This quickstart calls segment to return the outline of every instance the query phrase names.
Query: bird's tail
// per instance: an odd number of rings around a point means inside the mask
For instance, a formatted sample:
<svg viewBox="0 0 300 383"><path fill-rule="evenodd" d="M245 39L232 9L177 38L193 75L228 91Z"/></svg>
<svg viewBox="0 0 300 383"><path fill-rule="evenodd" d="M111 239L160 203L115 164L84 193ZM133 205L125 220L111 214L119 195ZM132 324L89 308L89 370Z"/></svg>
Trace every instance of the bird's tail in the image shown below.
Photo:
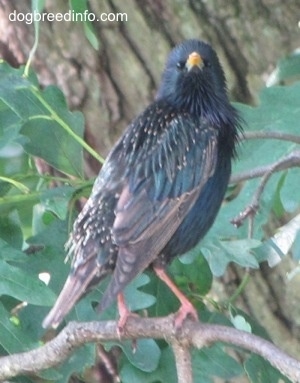
<svg viewBox="0 0 300 383"><path fill-rule="evenodd" d="M45 328L49 328L51 327L55 329L58 327L64 318L70 311L76 303L87 291L91 282L95 276L95 274L91 269L89 275L84 275L83 270L79 268L75 273L71 273L68 277L62 290L54 306L43 321L42 326Z"/></svg>

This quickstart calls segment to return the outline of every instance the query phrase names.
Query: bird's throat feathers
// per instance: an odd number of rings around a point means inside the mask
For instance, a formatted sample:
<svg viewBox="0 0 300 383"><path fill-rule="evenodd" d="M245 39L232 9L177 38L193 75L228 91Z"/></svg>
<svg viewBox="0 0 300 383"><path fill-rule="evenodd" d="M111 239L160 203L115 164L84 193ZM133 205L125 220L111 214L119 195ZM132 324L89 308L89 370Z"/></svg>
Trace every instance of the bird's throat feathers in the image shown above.
<svg viewBox="0 0 300 383"><path fill-rule="evenodd" d="M208 84L198 84L196 79L195 83L188 86L184 86L177 92L166 92L161 99L158 94L157 102L161 102L163 100L169 104L175 110L190 114L195 119L204 119L210 122L214 126L223 126L227 124L235 124L232 120L232 107L228 99L226 88L221 89L217 94Z"/></svg>

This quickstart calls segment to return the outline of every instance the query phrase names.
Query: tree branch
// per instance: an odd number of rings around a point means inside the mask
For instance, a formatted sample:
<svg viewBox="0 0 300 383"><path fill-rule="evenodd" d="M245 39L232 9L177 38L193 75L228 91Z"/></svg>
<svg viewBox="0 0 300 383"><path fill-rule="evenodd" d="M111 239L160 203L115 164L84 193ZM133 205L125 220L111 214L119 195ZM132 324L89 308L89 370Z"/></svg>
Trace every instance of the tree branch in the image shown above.
<svg viewBox="0 0 300 383"><path fill-rule="evenodd" d="M172 347L175 357L176 366L178 379L178 383L193 383L192 364L189 342L179 342L176 340L171 343Z"/></svg>
<svg viewBox="0 0 300 383"><path fill-rule="evenodd" d="M275 172L285 170L294 167L300 167L300 150L295 150L285 157L281 159L274 163L267 165L248 170L247 171L236 174L231 177L230 182L232 184L237 183L248 180L261 177L270 172Z"/></svg>
<svg viewBox="0 0 300 383"><path fill-rule="evenodd" d="M282 132L280 131L247 131L242 134L240 138L241 140L258 139L277 139L279 140L293 142L297 144L300 144L300 136Z"/></svg>
<svg viewBox="0 0 300 383"><path fill-rule="evenodd" d="M265 188L267 183L273 174L277 171L294 167L300 167L300 150L296 150L291 153L285 157L270 165L266 168L264 173L262 174L262 178L258 187L249 205L247 205L245 209L236 217L231 220L231 223L238 227L241 226L245 219L248 217L250 218L251 226L253 226L253 218L257 211L259 207L259 202L262 194Z"/></svg>
<svg viewBox="0 0 300 383"><path fill-rule="evenodd" d="M190 365L190 357L187 353L187 347L195 347L200 349L219 341L244 348L261 356L270 362L274 367L278 369L293 382L300 382L300 362L286 354L270 342L252 334L224 326L200 323L189 320L185 321L180 331L176 330L174 326L174 315L160 318L145 318L129 317L122 338L127 339L150 338L163 339L170 343L174 350L179 375ZM0 358L0 381L12 377L32 373L55 366L66 360L75 349L88 342L103 342L118 339L117 323L113 321L87 322L81 323L71 322L53 339L39 348L26 352Z"/></svg>

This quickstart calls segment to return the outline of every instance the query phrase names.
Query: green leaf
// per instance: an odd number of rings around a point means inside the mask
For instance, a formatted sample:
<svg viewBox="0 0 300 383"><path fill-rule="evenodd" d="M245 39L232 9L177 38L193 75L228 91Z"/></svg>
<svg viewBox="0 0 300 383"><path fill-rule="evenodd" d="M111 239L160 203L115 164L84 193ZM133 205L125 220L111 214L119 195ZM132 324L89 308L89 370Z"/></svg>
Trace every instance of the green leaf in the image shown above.
<svg viewBox="0 0 300 383"><path fill-rule="evenodd" d="M257 268L259 265L255 255L255 249L261 245L261 241L253 239L225 240L219 240L216 238L214 243L206 244L201 248L202 253L208 262L210 266L212 273L216 276L222 276L229 262L234 262L244 267Z"/></svg>
<svg viewBox="0 0 300 383"><path fill-rule="evenodd" d="M34 204L38 202L39 201L40 193L34 191L27 194L15 194L13 195L0 197L0 211L1 215L7 215L11 212L16 210L17 209L19 213L20 213L26 209L28 214L28 208L32 208ZM11 241L10 240L6 238L5 239L9 242ZM1 235L3 237L2 232ZM1 222L0 225L2 225ZM12 231L11 234L13 233Z"/></svg>
<svg viewBox="0 0 300 383"><path fill-rule="evenodd" d="M240 375L243 374L243 369L239 363L227 353L225 347L221 343L217 343L212 346L208 348L204 348L201 350L194 350L192 354L193 356L193 368L194 382L203 381L203 376L214 377L219 377L223 379L231 379Z"/></svg>
<svg viewBox="0 0 300 383"><path fill-rule="evenodd" d="M8 215L1 214L3 215L0 215L0 236L3 241L7 242L10 246L14 248L19 249L22 247L23 241L23 234L20 226L18 220L17 214L12 213ZM1 202L2 198L0 198L0 212L1 210Z"/></svg>
<svg viewBox="0 0 300 383"><path fill-rule="evenodd" d="M254 354L249 357L244 364L244 368L251 383L278 383L282 382L291 383L290 380L285 377L277 370L269 364L269 363L259 356Z"/></svg>
<svg viewBox="0 0 300 383"><path fill-rule="evenodd" d="M273 130L284 132L298 134L299 126L300 106L298 102L300 91L300 81L292 85L283 87L277 86L263 89L259 96L260 101L258 107L251 107L246 105L240 104L235 105L241 112L247 123L247 130L256 131ZM249 140L242 145L242 162L246 160L250 163L264 163L266 158L244 158L244 151L250 152L248 148L253 149L252 153L267 147L266 157L272 159L276 159L276 153L286 154L288 148L295 147L295 144L288 142L284 142L280 140L260 140ZM275 151L272 154L272 146ZM240 161L236 163L238 166Z"/></svg>
<svg viewBox="0 0 300 383"><path fill-rule="evenodd" d="M19 141L21 137L19 133L21 126L19 115L18 117L15 112L10 109L1 99L0 101L0 118L1 122L0 127L0 150ZM3 150L2 153L4 154Z"/></svg>
<svg viewBox="0 0 300 383"><path fill-rule="evenodd" d="M235 328L239 330L244 331L251 333L251 326L242 315L238 315L232 316L231 314L231 321Z"/></svg>
<svg viewBox="0 0 300 383"><path fill-rule="evenodd" d="M43 158L50 164L59 170L76 176L82 177L82 148L80 144L74 140L70 139L70 134L56 121L53 118L45 119L41 116L31 116L30 120L24 124L20 132L29 139L24 145L24 149L31 154ZM72 113L66 110L62 93L56 87L49 87L42 93L44 101L54 108L60 119L70 127L78 137L82 137L83 133L83 119L82 114L77 112Z"/></svg>
<svg viewBox="0 0 300 383"><path fill-rule="evenodd" d="M0 345L7 353L12 354L16 352L26 351L29 348L35 348L38 344L30 339L25 329L16 321L11 320L11 316L9 312L5 308L0 301Z"/></svg>
<svg viewBox="0 0 300 383"><path fill-rule="evenodd" d="M42 326L42 322L45 317L49 311L49 307L42 307L29 304L22 308L18 313L18 317L20 321L21 326L26 329L26 333L32 340L37 342L45 336L45 330Z"/></svg>
<svg viewBox="0 0 300 383"><path fill-rule="evenodd" d="M56 382L60 380L63 376L53 368L51 369L44 370L37 372L39 373L35 373L35 375L47 381L47 382L50 381ZM32 381L32 383L36 383L36 379ZM22 380L20 383L26 383L26 382Z"/></svg>
<svg viewBox="0 0 300 383"><path fill-rule="evenodd" d="M281 193L282 187L283 187L286 180L287 172L284 172L281 176L279 180L278 184L273 197L273 204L272 209L278 218L282 217L285 212L281 197Z"/></svg>
<svg viewBox="0 0 300 383"><path fill-rule="evenodd" d="M95 302L97 303L101 301L101 297L106 288L109 281L108 277L107 280L100 283L97 288L90 293L83 299L76 304L75 308L68 316L67 320L77 320L81 321L92 320L98 320L115 319L118 314L117 306L115 302L106 310L100 315L95 308ZM142 288L149 283L149 277L144 274L140 274L126 287L124 292L126 304L131 311L142 310L151 306L155 303L156 299L154 296L140 290Z"/></svg>
<svg viewBox="0 0 300 383"><path fill-rule="evenodd" d="M27 76L28 74L30 65L38 46L39 36L39 31L40 21L35 18L33 24L34 22L34 27L35 35L34 44L30 52L28 60L24 70L24 74ZM38 13L42 13L41 12L44 7L45 0L32 0L32 14Z"/></svg>
<svg viewBox="0 0 300 383"><path fill-rule="evenodd" d="M208 243L201 248L201 251L203 255L207 261L210 267L211 271L214 276L219 276L223 275L225 271L229 261L226 256L226 255L225 251L211 241L211 243Z"/></svg>
<svg viewBox="0 0 300 383"><path fill-rule="evenodd" d="M33 275L7 263L0 259L0 295L5 294L16 298L16 299L37 305L47 305L51 306L55 301L55 296L52 292L43 282L39 280L37 275Z"/></svg>
<svg viewBox="0 0 300 383"><path fill-rule="evenodd" d="M272 72L267 81L267 86L277 85L283 82L299 80L300 78L300 51L295 51L290 55L282 59L280 59L274 71Z"/></svg>
<svg viewBox="0 0 300 383"><path fill-rule="evenodd" d="M265 241L259 246L255 249L254 248L256 258L259 262L266 261L267 261L270 267L273 267L278 264L285 255L281 250L276 244L272 238L270 238Z"/></svg>
<svg viewBox="0 0 300 383"><path fill-rule="evenodd" d="M11 184L12 185L16 188L23 193L29 193L29 191L28 187L20 182L17 181L7 177L1 176L0 177L0 181L6 182Z"/></svg>
<svg viewBox="0 0 300 383"><path fill-rule="evenodd" d="M160 382L164 383L169 382L177 382L177 377L174 358L172 351L170 347L167 347L161 351L161 356L156 370L149 372L145 372L135 367L129 363L123 363L120 373L121 378L123 383L155 383Z"/></svg>
<svg viewBox="0 0 300 383"><path fill-rule="evenodd" d="M156 299L156 304L146 310L151 317L162 316L167 315L178 310L179 306L179 302L175 295L171 292L169 288L154 274L149 272L151 275L150 283L143 288L143 291L154 296Z"/></svg>
<svg viewBox="0 0 300 383"><path fill-rule="evenodd" d="M211 288L213 279L212 275L211 270L207 261L203 256L204 255L198 253L198 254L191 263L186 264L187 258L185 257L181 257L173 261L170 267L171 275L174 276L176 283L183 291L188 290L192 290L192 293L204 296L204 295L208 293Z"/></svg>
<svg viewBox="0 0 300 383"><path fill-rule="evenodd" d="M244 318L251 328L251 332L256 335L265 339L271 341L271 339L266 329L259 324L254 317L251 316L242 310L238 308L231 305L230 308L230 312L232 316L240 316ZM231 322L230 325L231 327Z"/></svg>
<svg viewBox="0 0 300 383"><path fill-rule="evenodd" d="M26 255L20 250L9 245L7 242L0 238L0 259L4 261L19 262L25 262L28 260L28 256Z"/></svg>
<svg viewBox="0 0 300 383"><path fill-rule="evenodd" d="M69 222L66 220L63 221L59 219L55 218L55 219L42 227L42 228L31 237L27 239L27 243L35 245L42 245L46 247L52 248L55 252L61 253L60 256L63 261L65 252L64 245L68 238L69 226Z"/></svg>
<svg viewBox="0 0 300 383"><path fill-rule="evenodd" d="M300 194L299 190L300 168L295 168L293 169L289 169L286 173L286 177L281 189L280 190L280 197L282 204L283 209L288 213L292 213L297 210L299 206Z"/></svg>
<svg viewBox="0 0 300 383"><path fill-rule="evenodd" d="M140 290L141 287L143 287L149 283L150 279L145 273L139 275L126 287L124 292L125 298L129 308L134 311L139 310L147 308L151 306L156 302L156 298L152 295L146 293Z"/></svg>
<svg viewBox="0 0 300 383"><path fill-rule="evenodd" d="M14 382L19 383L36 383L34 379L35 378L30 378L27 376L18 376L20 377L15 377L14 380Z"/></svg>
<svg viewBox="0 0 300 383"><path fill-rule="evenodd" d="M107 343L105 347L109 349L113 346L117 346L121 348L124 353L131 364L140 370L146 372L152 372L157 369L160 360L161 352L155 341L151 339L138 339L134 351L133 348L132 341L115 341Z"/></svg>
<svg viewBox="0 0 300 383"><path fill-rule="evenodd" d="M41 13L44 8L45 0L32 0L32 10Z"/></svg>
<svg viewBox="0 0 300 383"><path fill-rule="evenodd" d="M66 185L63 186L45 190L41 195L41 201L44 207L48 210L54 213L58 217L63 220L66 219L68 211L69 202L73 194L75 189L70 186Z"/></svg>
<svg viewBox="0 0 300 383"><path fill-rule="evenodd" d="M84 123L82 114L78 112L71 113L67 108L65 100L61 91L57 87L50 86L43 91L39 90L35 83L35 79L21 77L19 72L9 67L4 63L0 63L0 100L12 111L18 116L21 127L20 131L25 137L24 148L31 154L42 158L53 166L66 173L81 177L83 172L82 167L82 148L84 148L99 161L103 163L103 159L82 139L83 133Z"/></svg>
<svg viewBox="0 0 300 383"><path fill-rule="evenodd" d="M95 364L95 344L85 344L85 345L76 350L62 366L56 369L62 377L54 382L59 383L65 383L69 382L70 377L75 373L82 374L85 370L87 368Z"/></svg>
<svg viewBox="0 0 300 383"><path fill-rule="evenodd" d="M44 106L36 102L36 98L30 90L33 85L28 78L25 78L20 75L19 71L12 68L7 68L7 64L3 63L0 63L0 98L4 104L16 114L21 120L26 121L30 116L35 115L42 115L46 114L47 110Z"/></svg>
<svg viewBox="0 0 300 383"><path fill-rule="evenodd" d="M95 30L93 24L89 21L87 20L84 24L84 30L86 37L92 46L95 50L99 50L99 41Z"/></svg>
<svg viewBox="0 0 300 383"><path fill-rule="evenodd" d="M42 246L42 250L29 257L26 265L22 265L22 269L29 272L34 273L37 275L43 272L47 272L50 274L51 278L48 286L57 294L58 294L62 287L70 270L70 265L65 263L66 254L65 252L64 245L68 237L68 222L59 220L55 218L52 222L45 226L46 227L34 236L27 239L27 244L37 246Z"/></svg>
<svg viewBox="0 0 300 383"><path fill-rule="evenodd" d="M234 261L244 267L256 268L260 267L254 255L253 254L253 250L261 244L261 241L253 239L239 239L241 240L224 241L220 241L220 244L225 251L227 256L228 256L230 261Z"/></svg>
<svg viewBox="0 0 300 383"><path fill-rule="evenodd" d="M96 33L92 23L88 19L84 21L83 20L84 32L86 37L94 49L97 50L99 49L99 41ZM87 0L70 0L70 5L72 9L75 13L82 14L84 14L87 9L88 11L88 4Z"/></svg>
<svg viewBox="0 0 300 383"><path fill-rule="evenodd" d="M69 0L70 6L75 13L81 13L79 14L86 12L84 11L88 9L88 1L86 0Z"/></svg>

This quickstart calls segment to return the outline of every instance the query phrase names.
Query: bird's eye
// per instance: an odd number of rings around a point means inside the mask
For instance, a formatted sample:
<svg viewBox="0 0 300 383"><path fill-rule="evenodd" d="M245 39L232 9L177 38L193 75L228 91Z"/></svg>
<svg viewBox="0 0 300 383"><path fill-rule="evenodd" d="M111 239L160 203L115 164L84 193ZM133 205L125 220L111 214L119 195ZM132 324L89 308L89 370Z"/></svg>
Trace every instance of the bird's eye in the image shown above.
<svg viewBox="0 0 300 383"><path fill-rule="evenodd" d="M184 61L181 61L177 62L176 66L178 70L183 70L185 67L185 62Z"/></svg>
<svg viewBox="0 0 300 383"><path fill-rule="evenodd" d="M211 65L210 61L209 61L205 59L203 61L204 66L207 67L211 67Z"/></svg>

